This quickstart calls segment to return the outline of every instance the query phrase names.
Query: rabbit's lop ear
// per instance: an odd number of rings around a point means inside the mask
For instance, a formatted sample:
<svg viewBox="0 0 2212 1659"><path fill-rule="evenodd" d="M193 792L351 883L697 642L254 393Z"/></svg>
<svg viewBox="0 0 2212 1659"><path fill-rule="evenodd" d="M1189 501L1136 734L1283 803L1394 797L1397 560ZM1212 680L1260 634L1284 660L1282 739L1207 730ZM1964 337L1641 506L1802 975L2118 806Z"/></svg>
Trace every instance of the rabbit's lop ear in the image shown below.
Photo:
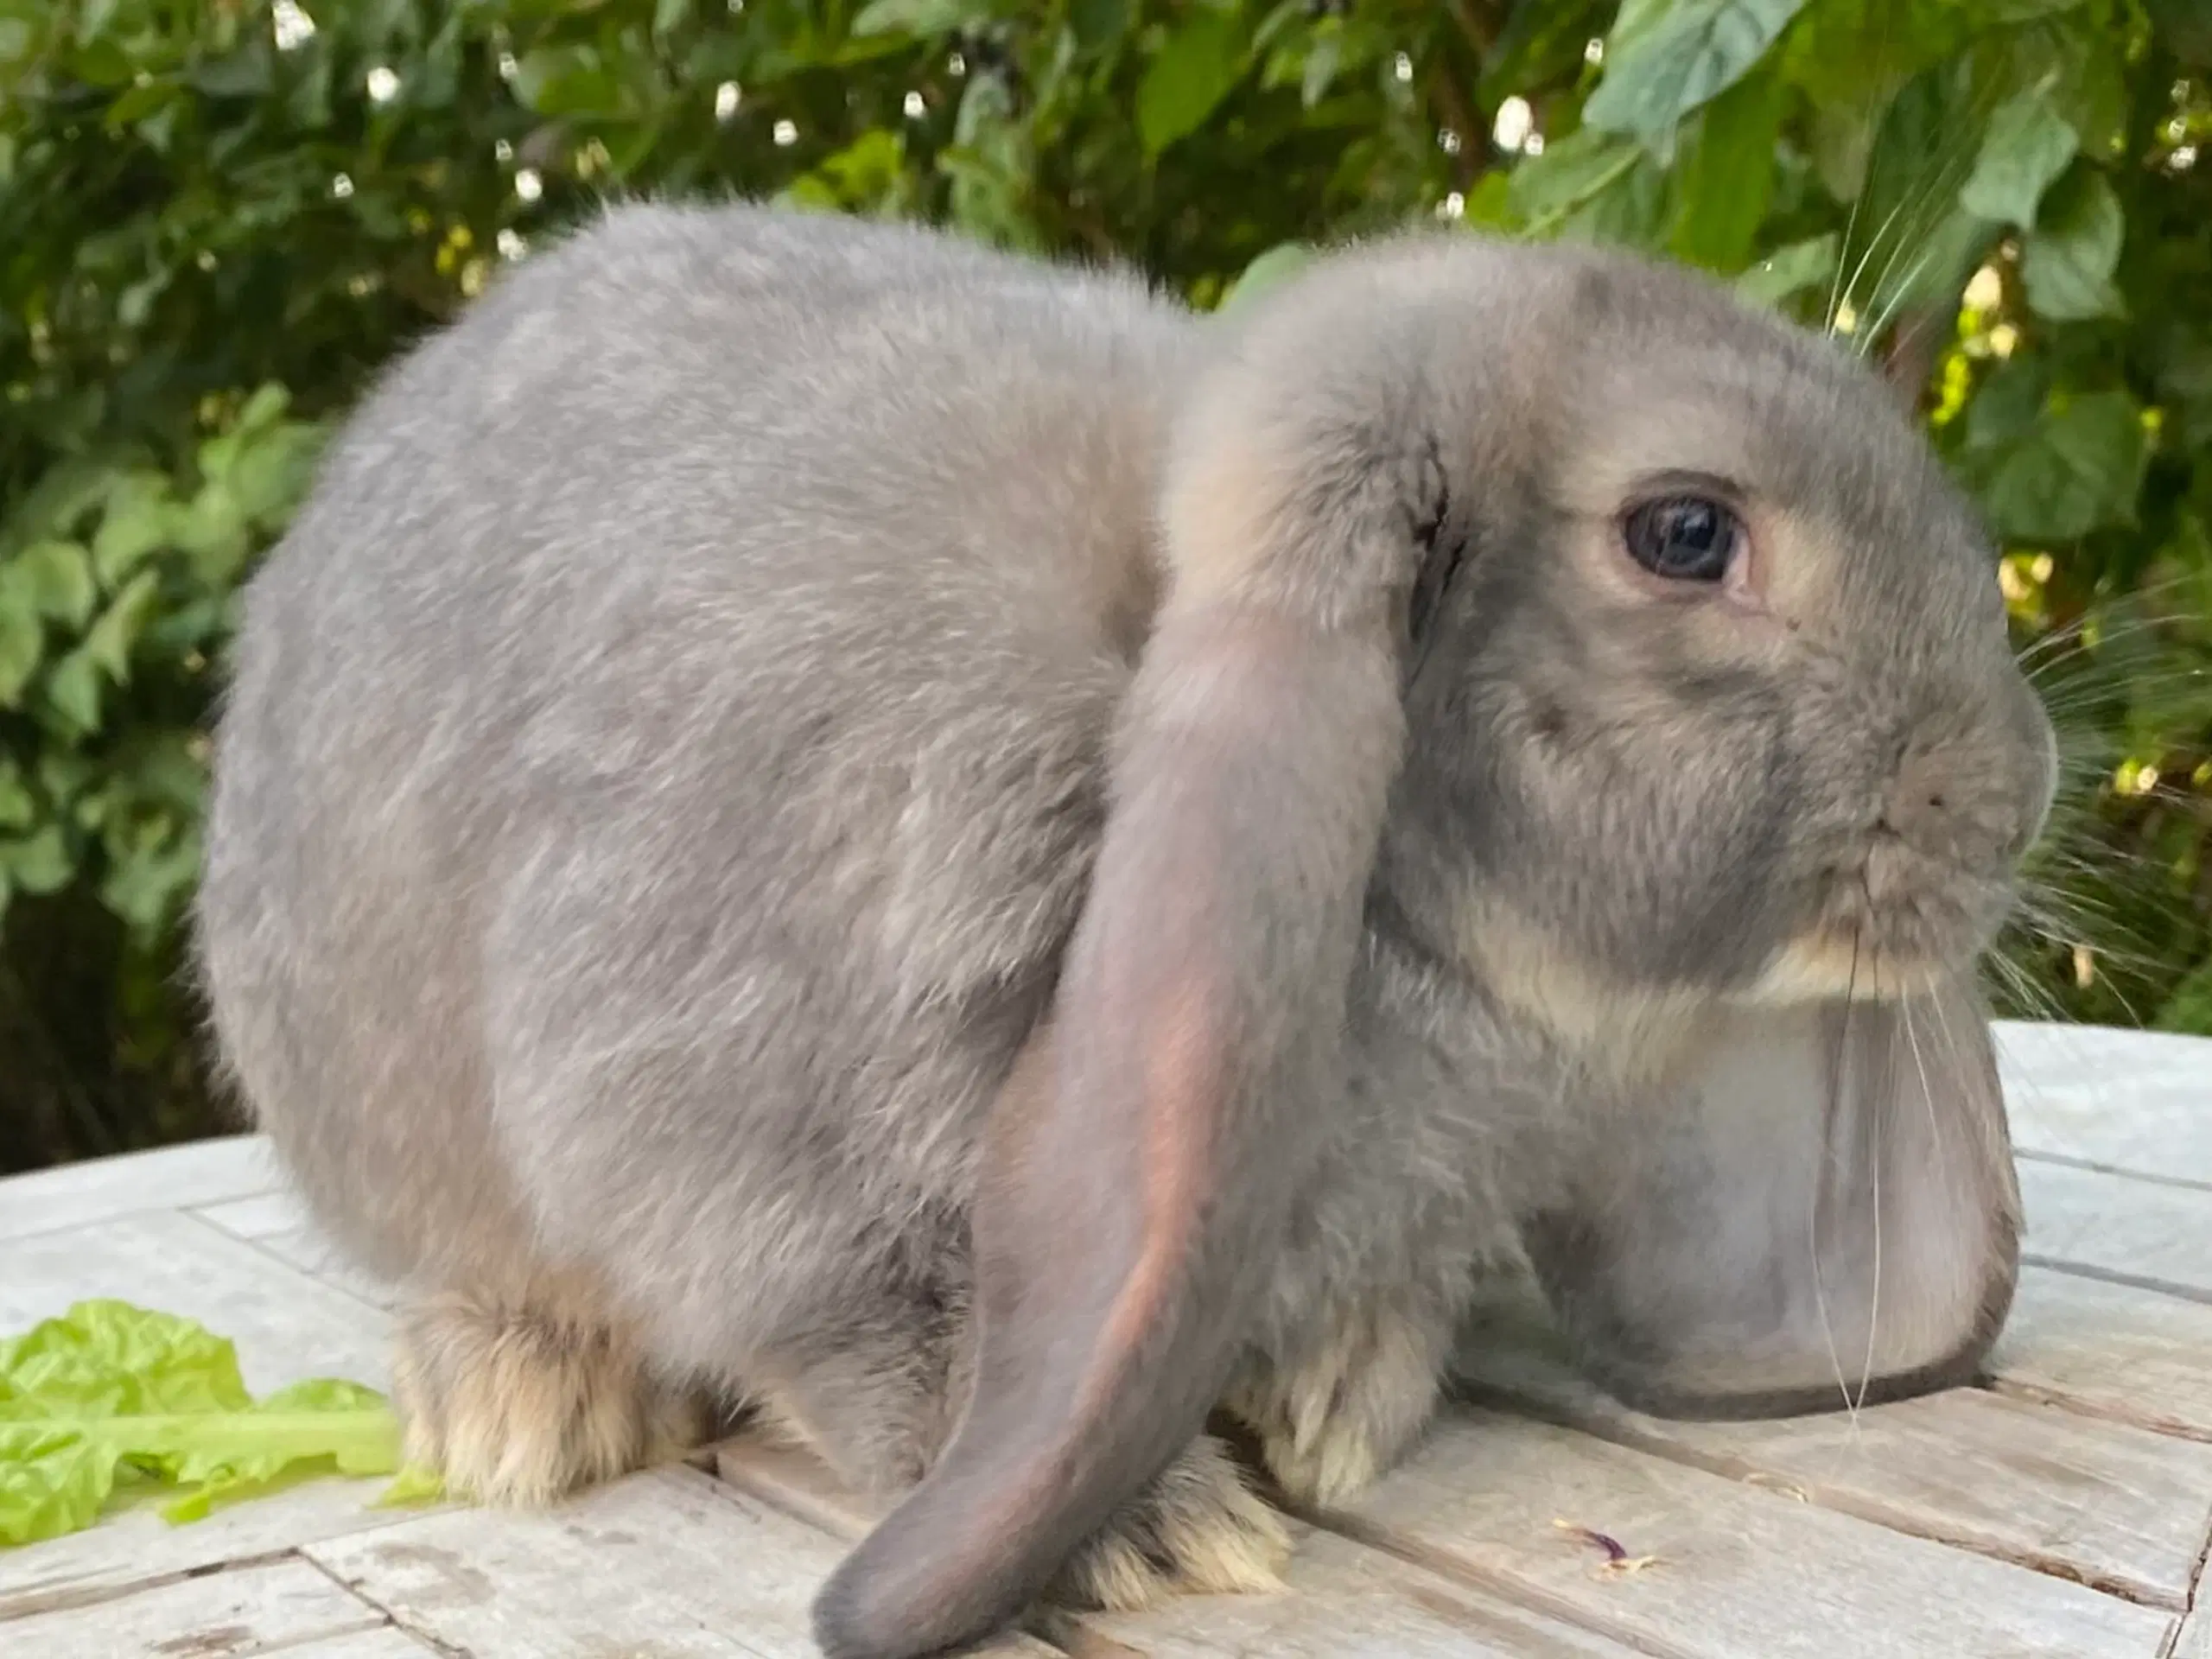
<svg viewBox="0 0 2212 1659"><path fill-rule="evenodd" d="M1341 381L1316 398L1243 361L1219 365L1179 434L1161 514L1169 587L1116 733L1106 831L1048 1025L1033 1038L995 1110L973 1217L978 1351L971 1400L950 1444L919 1488L849 1559L817 1603L817 1634L832 1655L913 1655L969 1639L1020 1612L1068 1554L1187 1443L1217 1397L1276 1249L1300 1170L1318 1141L1314 1096L1335 1066L1365 886L1403 742L1399 680L1433 462L1403 410L1381 419Z"/></svg>
<svg viewBox="0 0 2212 1659"><path fill-rule="evenodd" d="M1619 1137L1592 1161L1573 1210L1534 1217L1525 1233L1541 1281L1594 1378L1627 1403L1662 1415L1715 1418L1789 1415L1906 1396L1969 1379L2008 1313L2018 1270L2018 1198L1993 1052L1980 1000L1964 981L1904 1001L1831 1002L1789 1010L1739 1010L1671 1098L1645 1102L1653 1131Z"/></svg>

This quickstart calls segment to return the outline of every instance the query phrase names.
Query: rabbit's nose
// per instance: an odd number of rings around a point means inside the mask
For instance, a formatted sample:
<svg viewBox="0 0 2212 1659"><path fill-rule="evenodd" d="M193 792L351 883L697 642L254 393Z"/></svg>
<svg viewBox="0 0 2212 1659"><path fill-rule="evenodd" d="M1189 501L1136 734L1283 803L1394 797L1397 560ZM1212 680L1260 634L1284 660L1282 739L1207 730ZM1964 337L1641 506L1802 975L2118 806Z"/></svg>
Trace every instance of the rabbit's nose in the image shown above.
<svg viewBox="0 0 2212 1659"><path fill-rule="evenodd" d="M1975 862L2005 858L2018 836L2020 811L1999 769L1959 747L1942 746L1910 751L1897 763L1876 826L1927 855Z"/></svg>
<svg viewBox="0 0 2212 1659"><path fill-rule="evenodd" d="M1943 755L1924 752L1908 753L1899 761L1882 810L1881 826L1909 840L1919 841L1947 832L1958 788Z"/></svg>

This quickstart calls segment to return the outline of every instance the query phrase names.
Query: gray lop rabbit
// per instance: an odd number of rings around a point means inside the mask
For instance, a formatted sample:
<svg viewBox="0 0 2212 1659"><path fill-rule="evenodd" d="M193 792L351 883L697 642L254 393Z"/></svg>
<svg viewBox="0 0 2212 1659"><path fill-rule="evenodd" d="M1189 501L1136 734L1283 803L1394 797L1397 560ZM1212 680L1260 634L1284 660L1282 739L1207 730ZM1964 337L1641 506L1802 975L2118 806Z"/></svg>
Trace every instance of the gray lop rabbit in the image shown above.
<svg viewBox="0 0 2212 1659"><path fill-rule="evenodd" d="M748 1400L891 1507L817 1601L817 1638L838 1659L921 1655L989 1632L1045 1595L1109 1605L1272 1582L1287 1534L1205 1427L1217 1408L1243 1424L1292 1500L1325 1506L1356 1492L1419 1433L1480 1273L1529 1268L1596 1378L1655 1411L1755 1414L1904 1395L1968 1375L2008 1312L2018 1206L1974 968L2050 800L2050 730L2012 658L1986 542L1886 387L1841 353L1687 274L1602 251L1427 233L1336 253L1230 316L1198 319L1122 275L1050 269L921 231L759 209L624 206L514 273L387 375L331 452L311 502L250 586L219 748L198 940L224 1058L321 1221L407 1293L397 1378L414 1452L487 1501L539 1502L680 1440L702 1395Z"/></svg>

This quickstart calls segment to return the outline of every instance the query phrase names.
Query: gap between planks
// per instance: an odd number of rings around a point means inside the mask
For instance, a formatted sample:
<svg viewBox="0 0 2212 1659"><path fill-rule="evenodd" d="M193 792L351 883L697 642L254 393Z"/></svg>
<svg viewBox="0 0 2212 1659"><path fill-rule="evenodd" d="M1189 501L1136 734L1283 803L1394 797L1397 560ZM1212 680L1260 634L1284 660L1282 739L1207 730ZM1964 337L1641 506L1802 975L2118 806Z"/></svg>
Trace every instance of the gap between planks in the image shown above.
<svg viewBox="0 0 2212 1659"><path fill-rule="evenodd" d="M379 1614L388 1626L439 1659L474 1659L469 1649L448 1641L408 1620L397 1608L382 1602L361 1586L349 1583L330 1566L302 1549L295 1553L343 1593Z"/></svg>
<svg viewBox="0 0 2212 1659"><path fill-rule="evenodd" d="M2169 1587L2124 1571L2100 1570L2060 1553L1999 1535L1950 1512L1920 1512L1876 1491L1856 1490L1846 1481L1783 1473L1759 1457L1757 1446L1737 1449L1698 1444L1698 1425L1645 1427L1636 1414L1605 1407L1587 1410L1573 1402L1515 1388L1462 1380L1454 1386L1453 1397L1465 1404L1539 1421L1745 1485L1875 1524L1883 1528L2095 1590L2145 1606L2176 1613L2187 1611L2193 1570ZM2212 1523L2211 1508L2199 1527Z"/></svg>

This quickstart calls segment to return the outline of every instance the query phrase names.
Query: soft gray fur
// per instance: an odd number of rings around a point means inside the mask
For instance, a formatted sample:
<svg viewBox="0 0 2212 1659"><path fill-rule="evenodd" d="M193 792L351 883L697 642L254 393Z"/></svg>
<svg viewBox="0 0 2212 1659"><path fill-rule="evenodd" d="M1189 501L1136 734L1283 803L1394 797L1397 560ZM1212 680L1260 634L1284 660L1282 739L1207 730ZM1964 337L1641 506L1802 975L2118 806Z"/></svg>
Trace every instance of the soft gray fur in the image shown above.
<svg viewBox="0 0 2212 1659"><path fill-rule="evenodd" d="M420 1441L486 1495L537 1497L643 1456L652 1399L698 1386L759 1402L864 1488L906 1501L824 1592L818 1631L834 1655L917 1654L988 1630L1047 1586L1104 1601L1262 1580L1281 1535L1198 1427L1217 1402L1255 1429L1274 1478L1305 1502L1348 1496L1418 1433L1479 1268L1526 1259L1608 1385L1662 1409L1782 1410L1928 1386L1972 1369L2009 1302L2018 1209L1973 969L2050 799L2050 733L2011 658L1986 543L1887 391L1839 353L1681 273L1602 252L1425 235L1336 255L1238 316L1200 321L1122 276L1046 269L921 232L759 210L628 206L520 269L389 374L333 449L310 504L251 586L219 753L199 939L224 1056L321 1222L416 1299L404 1371ZM1621 512L1677 474L1712 475L1752 528L1755 591L1665 588L1620 552Z"/></svg>

